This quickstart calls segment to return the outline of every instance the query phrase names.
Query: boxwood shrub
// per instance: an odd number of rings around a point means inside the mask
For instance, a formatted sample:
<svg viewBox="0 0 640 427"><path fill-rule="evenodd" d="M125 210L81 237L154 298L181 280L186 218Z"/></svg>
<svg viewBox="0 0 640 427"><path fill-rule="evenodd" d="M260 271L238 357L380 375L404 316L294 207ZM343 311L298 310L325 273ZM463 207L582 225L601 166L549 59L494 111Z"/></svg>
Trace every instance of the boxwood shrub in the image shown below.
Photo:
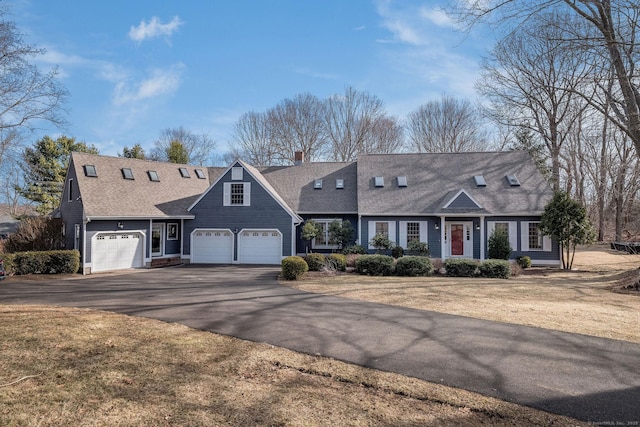
<svg viewBox="0 0 640 427"><path fill-rule="evenodd" d="M308 266L309 271L320 271L325 264L325 255L318 253L310 253L305 256L305 260Z"/></svg>
<svg viewBox="0 0 640 427"><path fill-rule="evenodd" d="M516 260L517 264L524 269L529 268L531 267L532 263L531 258L528 256L520 256L516 258Z"/></svg>
<svg viewBox="0 0 640 427"><path fill-rule="evenodd" d="M452 277L473 277L477 275L479 265L478 261L471 259L454 259L453 258L445 260L445 265L446 275Z"/></svg>
<svg viewBox="0 0 640 427"><path fill-rule="evenodd" d="M80 255L78 250L56 250L54 251L39 251L19 252L0 255L4 262L7 273L16 275L37 274L74 274L78 271L80 264Z"/></svg>
<svg viewBox="0 0 640 427"><path fill-rule="evenodd" d="M509 261L500 259L490 259L483 261L480 265L479 269L481 277L494 278L499 278L508 279L511 274L511 266Z"/></svg>
<svg viewBox="0 0 640 427"><path fill-rule="evenodd" d="M346 271L347 259L346 255L340 254L328 254L325 259L325 264L329 270L333 270L342 271L342 272Z"/></svg>
<svg viewBox="0 0 640 427"><path fill-rule="evenodd" d="M287 280L298 280L303 274L309 270L309 268L307 264L303 258L298 256L289 256L285 258L281 261L282 269L282 277Z"/></svg>
<svg viewBox="0 0 640 427"><path fill-rule="evenodd" d="M395 268L396 274L400 276L430 276L433 272L433 267L429 258L420 256L404 256L397 260Z"/></svg>
<svg viewBox="0 0 640 427"><path fill-rule="evenodd" d="M356 259L355 266L355 271L360 274L374 276L387 276L392 274L394 269L394 261L393 257L386 255L361 255Z"/></svg>

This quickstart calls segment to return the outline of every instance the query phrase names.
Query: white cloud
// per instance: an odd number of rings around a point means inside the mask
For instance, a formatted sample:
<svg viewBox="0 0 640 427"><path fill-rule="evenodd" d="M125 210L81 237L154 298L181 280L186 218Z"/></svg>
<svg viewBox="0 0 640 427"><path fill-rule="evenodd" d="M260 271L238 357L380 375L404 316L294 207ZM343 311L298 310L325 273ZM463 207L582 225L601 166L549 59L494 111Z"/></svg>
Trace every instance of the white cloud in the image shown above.
<svg viewBox="0 0 640 427"><path fill-rule="evenodd" d="M447 14L444 10L437 8L429 8L423 7L420 11L420 16L424 18L430 22L440 27L449 28L458 28L457 23L453 20Z"/></svg>
<svg viewBox="0 0 640 427"><path fill-rule="evenodd" d="M148 23L142 20L139 26L132 26L128 34L132 40L140 42L146 39L149 39L161 36L171 36L183 23L177 15L168 23L162 24L159 18L154 16L150 20Z"/></svg>
<svg viewBox="0 0 640 427"><path fill-rule="evenodd" d="M185 67L181 62L168 69L154 69L149 77L139 82L131 84L122 80L116 83L113 99L114 104L119 105L133 103L163 95L171 94L177 90L180 85L182 73Z"/></svg>

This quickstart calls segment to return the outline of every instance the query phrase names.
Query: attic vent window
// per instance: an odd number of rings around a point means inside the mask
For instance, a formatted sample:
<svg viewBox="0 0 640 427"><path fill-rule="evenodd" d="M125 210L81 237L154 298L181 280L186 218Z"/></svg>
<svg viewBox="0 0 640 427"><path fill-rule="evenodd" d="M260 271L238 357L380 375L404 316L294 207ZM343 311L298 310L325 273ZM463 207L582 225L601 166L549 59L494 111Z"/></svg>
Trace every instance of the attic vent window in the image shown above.
<svg viewBox="0 0 640 427"><path fill-rule="evenodd" d="M206 177L203 171L204 170L199 169L195 169L196 176L200 179L206 179Z"/></svg>
<svg viewBox="0 0 640 427"><path fill-rule="evenodd" d="M123 178L129 180L134 180L134 176L132 170L129 168L123 168L121 169L123 177Z"/></svg>
<svg viewBox="0 0 640 427"><path fill-rule="evenodd" d="M476 185L478 187L486 187L486 182L483 176L481 175L477 175L473 177Z"/></svg>
<svg viewBox="0 0 640 427"><path fill-rule="evenodd" d="M376 176L375 179L375 187L384 187L384 178L381 176Z"/></svg>
<svg viewBox="0 0 640 427"><path fill-rule="evenodd" d="M188 170L187 169L187 168L182 167L180 168L179 169L180 173L183 178L190 178L190 175Z"/></svg>
<svg viewBox="0 0 640 427"><path fill-rule="evenodd" d="M83 165L85 176L90 177L97 177L97 173L96 168L94 165Z"/></svg>
<svg viewBox="0 0 640 427"><path fill-rule="evenodd" d="M148 173L149 179L152 181L159 182L160 180L157 172L153 170L149 170Z"/></svg>
<svg viewBox="0 0 640 427"><path fill-rule="evenodd" d="M314 189L322 189L323 181L322 179L316 179L314 182Z"/></svg>
<svg viewBox="0 0 640 427"><path fill-rule="evenodd" d="M407 177L405 176L398 176L397 179L398 187L407 187Z"/></svg>
<svg viewBox="0 0 640 427"><path fill-rule="evenodd" d="M515 187L520 186L520 183L515 174L510 174L512 175L507 175L506 178L510 186Z"/></svg>
<svg viewBox="0 0 640 427"><path fill-rule="evenodd" d="M344 179L336 179L336 189L344 189Z"/></svg>

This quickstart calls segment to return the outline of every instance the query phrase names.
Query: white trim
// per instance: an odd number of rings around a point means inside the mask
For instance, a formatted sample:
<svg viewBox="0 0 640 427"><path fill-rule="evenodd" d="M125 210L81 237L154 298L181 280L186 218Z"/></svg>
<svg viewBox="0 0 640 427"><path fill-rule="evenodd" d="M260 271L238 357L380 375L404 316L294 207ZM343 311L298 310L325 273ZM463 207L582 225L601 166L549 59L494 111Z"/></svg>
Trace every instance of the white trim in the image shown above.
<svg viewBox="0 0 640 427"><path fill-rule="evenodd" d="M552 252L552 242L550 237L543 235L542 244L542 248L529 248L529 223L535 223L539 224L541 221L520 221L521 233L521 252Z"/></svg>
<svg viewBox="0 0 640 427"><path fill-rule="evenodd" d="M310 218L317 224L321 222L327 224L327 230L326 228L327 236L327 243L329 239L329 226L332 222L337 221L344 221L340 218ZM315 238L311 240L312 249L338 249L340 245L329 245L331 244L317 245L315 244L316 239Z"/></svg>
<svg viewBox="0 0 640 427"><path fill-rule="evenodd" d="M151 239L150 243L151 245L151 250L150 252L151 258L163 257L165 254L165 245L166 227L166 223L159 223L153 224L152 222L151 227ZM153 234L154 228L160 229L160 252L153 252Z"/></svg>
<svg viewBox="0 0 640 427"><path fill-rule="evenodd" d="M476 205L478 209L483 209L481 205L467 192L463 189L460 189L442 208L442 209L446 209L447 208L463 193Z"/></svg>
<svg viewBox="0 0 640 427"><path fill-rule="evenodd" d="M279 250L278 259L281 261L283 258L282 252L283 248L283 233L279 229L273 228L245 228L237 232L237 243L238 247L237 260L234 260L233 264L242 264L242 260L244 252L241 244L239 243L242 239L242 234L246 232L251 233L256 232L277 233L279 236Z"/></svg>
<svg viewBox="0 0 640 427"><path fill-rule="evenodd" d="M496 223L508 223L508 232L509 242L511 246L513 252L518 251L518 246L517 242L518 240L517 225L517 221L511 221L494 220L490 221L487 221L487 246L488 244L488 240L494 232Z"/></svg>
<svg viewBox="0 0 640 427"><path fill-rule="evenodd" d="M368 220L368 238L367 245L368 249L377 249L371 245L371 241L375 235L375 223L382 223L386 222L388 225L388 238L392 243L396 244L396 221L390 221Z"/></svg>
<svg viewBox="0 0 640 427"><path fill-rule="evenodd" d="M167 223L167 230L166 228L167 235L166 240L169 240L174 241L179 240L178 231L177 226L178 228L178 223ZM169 229L171 225L176 226L176 233L175 237L170 237L169 234Z"/></svg>
<svg viewBox="0 0 640 427"><path fill-rule="evenodd" d="M241 167L237 167L235 166L231 168L231 180L234 181L242 181L243 179L243 173L244 169Z"/></svg>
<svg viewBox="0 0 640 427"><path fill-rule="evenodd" d="M407 249L408 243L407 223L419 223L419 241L424 243L428 243L428 221L412 220L404 220L399 222L398 245L402 247L403 249Z"/></svg>
<svg viewBox="0 0 640 427"><path fill-rule="evenodd" d="M473 221L446 221L445 225L446 229L446 233L448 237L448 241L445 242L445 250L446 258L474 258L473 248L474 250L474 228ZM463 225L463 255L452 255L451 250L451 225ZM470 239L466 239L468 235Z"/></svg>
<svg viewBox="0 0 640 427"><path fill-rule="evenodd" d="M73 202L73 193L72 191L74 178L70 178L68 179L67 188L67 201L69 202Z"/></svg>
<svg viewBox="0 0 640 427"><path fill-rule="evenodd" d="M142 269L148 260L146 257L146 234L145 230L102 230L92 232L91 241L91 251L92 263L87 264L91 269L91 273L94 274L93 267L93 262L95 255L95 242L97 241L97 237L101 235L120 234L141 234L140 240L142 243L142 249L141 253L142 261ZM112 271L108 269L109 270L99 270L102 271ZM85 238L86 236L86 226L85 228ZM86 259L86 251L84 257ZM86 237L85 240L86 243Z"/></svg>
<svg viewBox="0 0 640 427"><path fill-rule="evenodd" d="M191 261L194 254L194 237L196 233L217 232L226 232L230 233L231 237L231 244L230 248L231 250L229 259L231 263L234 263L235 242L236 238L233 231L229 229L221 228L195 228L190 234L190 254L187 258Z"/></svg>
<svg viewBox="0 0 640 427"><path fill-rule="evenodd" d="M480 216L479 220L480 228L480 260L483 261L485 260L485 248L487 240L486 241L485 232L485 218L484 216ZM516 233L516 244L517 242L517 231ZM516 232L517 230L517 223L516 225Z"/></svg>

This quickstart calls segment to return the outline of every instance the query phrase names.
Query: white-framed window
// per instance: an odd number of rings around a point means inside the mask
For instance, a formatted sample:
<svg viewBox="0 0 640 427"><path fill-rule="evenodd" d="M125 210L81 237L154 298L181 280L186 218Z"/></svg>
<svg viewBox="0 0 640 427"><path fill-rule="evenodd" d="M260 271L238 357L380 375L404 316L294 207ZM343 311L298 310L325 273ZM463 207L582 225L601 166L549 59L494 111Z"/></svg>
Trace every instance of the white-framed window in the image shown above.
<svg viewBox="0 0 640 427"><path fill-rule="evenodd" d="M241 167L232 167L232 175L231 179L234 181L242 181L243 179L243 168Z"/></svg>
<svg viewBox="0 0 640 427"><path fill-rule="evenodd" d="M251 187L249 182L244 182L240 183L234 182L227 182L223 184L223 206L250 206L250 189Z"/></svg>
<svg viewBox="0 0 640 427"><path fill-rule="evenodd" d="M415 241L427 243L427 239L428 221L399 221L399 234L398 245L406 249L411 241Z"/></svg>
<svg viewBox="0 0 640 427"><path fill-rule="evenodd" d="M504 230L507 234L509 238L510 245L513 251L517 251L517 221L487 221L487 242L489 237L493 234L494 230Z"/></svg>
<svg viewBox="0 0 640 427"><path fill-rule="evenodd" d="M167 226L167 240L178 240L178 224L176 223L168 223Z"/></svg>
<svg viewBox="0 0 640 427"><path fill-rule="evenodd" d="M336 217L331 219L313 219L320 231L317 236L313 239L312 244L312 248L333 249L337 249L338 247L337 243L331 238L329 231L330 224L336 221L342 221Z"/></svg>
<svg viewBox="0 0 640 427"><path fill-rule="evenodd" d="M74 227L74 249L79 249L80 237L81 227L80 229L80 224L75 224Z"/></svg>
<svg viewBox="0 0 640 427"><path fill-rule="evenodd" d="M368 249L375 249L370 243L373 238L376 234L381 234L387 237L391 242L396 243L396 221L368 221Z"/></svg>
<svg viewBox="0 0 640 427"><path fill-rule="evenodd" d="M68 186L67 190L68 196L68 202L72 202L74 198L73 197L73 178L70 178L68 181Z"/></svg>
<svg viewBox="0 0 640 427"><path fill-rule="evenodd" d="M521 229L521 241L522 251L539 251L550 252L552 248L551 245L551 239L547 236L543 235L540 230L540 221L522 221L520 225Z"/></svg>

